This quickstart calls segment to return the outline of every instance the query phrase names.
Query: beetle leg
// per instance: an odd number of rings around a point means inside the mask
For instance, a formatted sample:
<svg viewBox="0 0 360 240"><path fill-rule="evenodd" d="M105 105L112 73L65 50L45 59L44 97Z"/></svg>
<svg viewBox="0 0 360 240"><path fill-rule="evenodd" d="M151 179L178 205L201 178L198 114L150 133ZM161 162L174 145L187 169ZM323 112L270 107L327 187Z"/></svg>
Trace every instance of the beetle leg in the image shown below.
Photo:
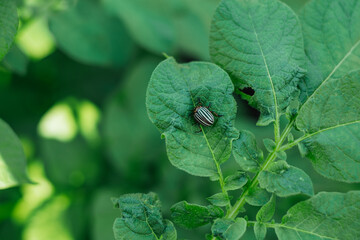
<svg viewBox="0 0 360 240"><path fill-rule="evenodd" d="M209 103L209 105L205 108L209 109L211 107L211 103Z"/></svg>
<svg viewBox="0 0 360 240"><path fill-rule="evenodd" d="M197 99L198 101L197 106L202 106L201 100L199 96Z"/></svg>

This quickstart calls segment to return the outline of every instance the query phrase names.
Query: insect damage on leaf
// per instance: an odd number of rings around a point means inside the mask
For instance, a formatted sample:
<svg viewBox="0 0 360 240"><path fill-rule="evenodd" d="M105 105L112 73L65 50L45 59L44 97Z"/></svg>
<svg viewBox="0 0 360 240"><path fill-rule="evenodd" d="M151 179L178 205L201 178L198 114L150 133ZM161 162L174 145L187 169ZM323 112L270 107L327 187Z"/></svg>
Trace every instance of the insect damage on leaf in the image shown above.
<svg viewBox="0 0 360 240"><path fill-rule="evenodd" d="M260 110L261 115L257 125L266 125L278 119L285 111L291 102L296 101L298 96L298 83L304 75L305 55L300 24L294 12L284 4L276 0L260 0L256 1L248 0L227 0L221 2L216 11L213 18L210 36L210 54L213 61L225 69L231 76L236 87L242 89L250 87L255 91L253 96L245 95L251 105Z"/></svg>

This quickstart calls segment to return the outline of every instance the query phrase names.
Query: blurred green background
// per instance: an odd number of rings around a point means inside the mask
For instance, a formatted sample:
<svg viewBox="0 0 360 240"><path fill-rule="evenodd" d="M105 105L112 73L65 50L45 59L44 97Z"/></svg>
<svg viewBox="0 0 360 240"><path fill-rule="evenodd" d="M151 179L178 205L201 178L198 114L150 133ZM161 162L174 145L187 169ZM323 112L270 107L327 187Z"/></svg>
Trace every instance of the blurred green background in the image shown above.
<svg viewBox="0 0 360 240"><path fill-rule="evenodd" d="M180 62L199 60L208 61L208 35L212 14L218 4L217 0L17 0L20 24L14 45L0 65L0 117L11 126L21 139L28 161L28 171L31 179L37 183L0 191L0 240L108 240L113 239L112 225L119 212L113 208L110 197L127 193L152 191L158 193L163 205L164 218L170 218L170 206L184 199L191 203L208 204L205 199L219 190L218 183L189 175L171 166L166 156L165 145L158 132L148 119L145 107L145 92L151 73L158 63L164 59L162 52L172 55ZM314 171L309 161L300 157L296 148L288 153L288 162L305 170L313 179L315 191L335 191L344 192L354 189L360 189L360 185L339 183L325 179ZM272 127L255 127L258 113L238 98L238 109L237 128L254 131L261 147L263 138L272 137ZM304 195L277 200L276 220L280 221L288 208L297 202L306 199ZM205 226L194 231L189 231L177 227L179 239L203 239L211 226ZM308 0L283 0L297 12ZM223 167L225 176L238 167L231 158ZM257 208L247 206L249 219L254 219ZM244 239L254 239L250 229ZM267 239L275 239L274 233L270 231Z"/></svg>

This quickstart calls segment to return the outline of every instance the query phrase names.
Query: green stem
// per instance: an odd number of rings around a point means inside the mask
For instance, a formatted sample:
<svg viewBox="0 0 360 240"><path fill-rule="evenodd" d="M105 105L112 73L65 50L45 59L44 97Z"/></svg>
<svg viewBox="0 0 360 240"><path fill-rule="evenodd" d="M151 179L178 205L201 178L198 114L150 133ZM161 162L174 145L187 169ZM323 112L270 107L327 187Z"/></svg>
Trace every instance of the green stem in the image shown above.
<svg viewBox="0 0 360 240"><path fill-rule="evenodd" d="M278 142L276 142L276 146L274 150L269 154L258 172L256 174L251 181L249 185L243 192L233 207L228 210L226 215L225 218L234 219L238 214L241 209L245 203L245 198L248 194L250 190L257 186L258 182L258 178L261 172L267 169L267 168L274 159L276 159L276 152L278 152L282 144L285 140L287 136L290 132L293 126L295 120L291 120L293 121L289 122L281 136Z"/></svg>
<svg viewBox="0 0 360 240"><path fill-rule="evenodd" d="M229 199L229 196L225 188L225 184L221 168L219 163L218 162L212 149L206 135L202 126L200 126L207 144L209 149L211 153L215 164L217 169L217 172L219 176L219 181L221 189L223 194ZM231 208L231 204L229 200L228 202L227 209L229 209Z"/></svg>
<svg viewBox="0 0 360 240"><path fill-rule="evenodd" d="M292 142L285 145L280 148L280 151L284 151L289 149L295 146L300 142L309 137L306 135L305 135L301 137Z"/></svg>

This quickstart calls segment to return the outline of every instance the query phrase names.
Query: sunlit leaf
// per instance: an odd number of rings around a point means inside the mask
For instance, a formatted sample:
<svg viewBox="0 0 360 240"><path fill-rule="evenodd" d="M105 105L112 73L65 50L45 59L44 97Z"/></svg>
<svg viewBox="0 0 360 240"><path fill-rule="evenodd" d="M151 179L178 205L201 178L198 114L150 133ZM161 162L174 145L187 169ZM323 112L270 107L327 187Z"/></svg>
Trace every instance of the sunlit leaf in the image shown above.
<svg viewBox="0 0 360 240"><path fill-rule="evenodd" d="M27 174L26 167L26 160L23 148L21 142L11 128L4 121L0 119L0 189L3 189L15 186L19 184L27 183L31 182Z"/></svg>

